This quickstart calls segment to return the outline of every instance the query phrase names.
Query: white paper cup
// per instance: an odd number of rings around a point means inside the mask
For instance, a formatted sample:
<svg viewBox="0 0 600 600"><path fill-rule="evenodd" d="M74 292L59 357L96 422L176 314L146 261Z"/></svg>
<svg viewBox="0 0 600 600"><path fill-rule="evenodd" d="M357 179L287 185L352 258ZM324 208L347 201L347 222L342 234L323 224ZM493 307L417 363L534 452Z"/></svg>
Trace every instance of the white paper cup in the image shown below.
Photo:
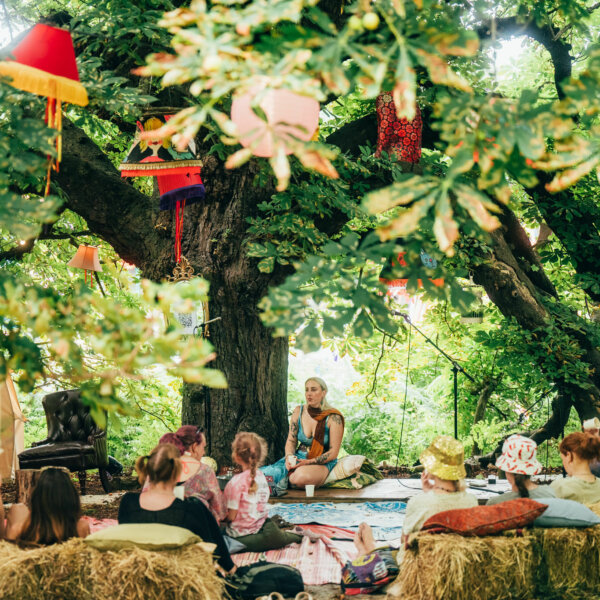
<svg viewBox="0 0 600 600"><path fill-rule="evenodd" d="M314 497L315 485L310 484L305 486L306 496L307 497Z"/></svg>
<svg viewBox="0 0 600 600"><path fill-rule="evenodd" d="M294 455L289 457L289 462L291 467L295 467L297 463L298 459L297 456Z"/></svg>

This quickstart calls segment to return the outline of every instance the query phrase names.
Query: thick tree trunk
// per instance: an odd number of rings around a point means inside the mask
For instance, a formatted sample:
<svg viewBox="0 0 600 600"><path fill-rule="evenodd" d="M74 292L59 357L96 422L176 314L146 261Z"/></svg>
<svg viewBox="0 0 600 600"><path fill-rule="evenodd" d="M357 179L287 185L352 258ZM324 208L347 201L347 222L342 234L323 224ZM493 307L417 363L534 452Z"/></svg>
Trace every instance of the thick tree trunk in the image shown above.
<svg viewBox="0 0 600 600"><path fill-rule="evenodd" d="M195 385L184 385L182 424L197 424L203 426L207 434L207 454L216 459L220 466L232 464L231 455L231 442L238 431L252 431L264 437L269 443L269 460L283 456L288 424L287 419L287 388L288 344L287 338L272 338L272 332L264 327L260 321L255 303L222 302L217 307L217 302L210 301L210 316L221 316L221 320L210 326L210 341L218 350L217 359L210 365L221 370L227 378L228 388L223 390L212 389Z"/></svg>

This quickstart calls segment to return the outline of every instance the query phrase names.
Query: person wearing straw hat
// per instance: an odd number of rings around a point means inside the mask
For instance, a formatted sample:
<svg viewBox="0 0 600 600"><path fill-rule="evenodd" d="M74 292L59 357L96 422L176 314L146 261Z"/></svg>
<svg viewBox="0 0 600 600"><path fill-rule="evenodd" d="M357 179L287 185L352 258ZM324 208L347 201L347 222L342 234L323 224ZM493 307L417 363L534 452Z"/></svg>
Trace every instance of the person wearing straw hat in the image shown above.
<svg viewBox="0 0 600 600"><path fill-rule="evenodd" d="M467 493L464 481L466 474L464 463L464 448L461 442L449 436L442 435L436 437L431 444L420 456L420 460L425 469L421 476L423 493L413 497L407 503L402 535L404 540L411 533L419 531L426 520L437 513L453 509L477 507L478 503L475 496ZM354 540L360 555L367 554L375 549L376 545L372 531L369 525L362 522Z"/></svg>
<svg viewBox="0 0 600 600"><path fill-rule="evenodd" d="M582 424L582 432L590 434L600 439L600 419L597 417L595 417L590 419L584 420ZM592 473L596 478L600 477L600 461L591 461L590 464L590 469Z"/></svg>
<svg viewBox="0 0 600 600"><path fill-rule="evenodd" d="M531 476L539 473L542 469L542 465L537 459L537 444L531 439L521 435L512 435L505 440L501 456L496 460L496 466L506 474L506 479L511 486L512 491L490 498L486 504L491 505L519 498L529 498L536 499L557 497L554 492L549 486L539 486L531 481Z"/></svg>

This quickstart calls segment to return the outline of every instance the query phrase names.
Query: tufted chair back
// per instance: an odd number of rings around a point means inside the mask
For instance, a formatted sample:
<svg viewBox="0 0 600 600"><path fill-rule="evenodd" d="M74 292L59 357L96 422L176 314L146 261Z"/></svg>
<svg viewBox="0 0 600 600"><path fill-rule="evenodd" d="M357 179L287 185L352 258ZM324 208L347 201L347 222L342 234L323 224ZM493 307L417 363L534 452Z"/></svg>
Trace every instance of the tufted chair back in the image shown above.
<svg viewBox="0 0 600 600"><path fill-rule="evenodd" d="M81 403L79 390L62 391L46 395L42 401L46 416L48 431L48 441L55 443L74 441L92 443L93 438L100 433L101 429L97 426L91 417L89 407Z"/></svg>

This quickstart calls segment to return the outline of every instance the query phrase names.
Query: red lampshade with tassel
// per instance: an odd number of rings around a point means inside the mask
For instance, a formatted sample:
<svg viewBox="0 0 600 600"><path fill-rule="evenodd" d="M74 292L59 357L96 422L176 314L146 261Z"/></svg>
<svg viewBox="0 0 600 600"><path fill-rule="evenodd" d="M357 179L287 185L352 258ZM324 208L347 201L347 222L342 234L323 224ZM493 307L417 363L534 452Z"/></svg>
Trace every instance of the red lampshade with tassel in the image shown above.
<svg viewBox="0 0 600 600"><path fill-rule="evenodd" d="M378 158L384 150L392 159L413 163L418 163L421 157L422 135L422 119L420 110L417 105L415 118L411 121L398 118L395 106L391 92L385 92L376 97L376 108L378 124L377 149L374 155Z"/></svg>
<svg viewBox="0 0 600 600"><path fill-rule="evenodd" d="M406 288L409 280L406 278L397 278L395 272L398 267L408 268L405 258L406 252L401 250L395 259L390 259L382 269L380 275L379 280L387 286L388 290L388 295L409 298ZM422 264L428 268L436 268L438 264L436 260L423 251L420 254ZM444 286L444 278L429 279L429 281L438 287ZM423 287L423 283L422 279L417 279L418 287Z"/></svg>
<svg viewBox="0 0 600 600"><path fill-rule="evenodd" d="M67 264L72 267L82 269L84 270L84 275L85 281L87 284L87 271L94 271L101 272L102 268L99 261L98 248L92 246L80 245L75 255ZM93 286L93 276L91 273L90 280L91 285Z"/></svg>
<svg viewBox="0 0 600 600"><path fill-rule="evenodd" d="M0 64L0 75L11 77L9 83L14 87L22 90L47 97L46 121L49 127L56 129L59 133L56 143L57 156L55 164L49 163L46 193L49 189L49 176L52 165L58 171L62 150L62 142L60 133L62 129L62 118L61 103L65 102L85 106L88 102L87 92L80 82L75 58L75 54L71 36L68 31L43 24L37 24L22 36L15 44L3 49Z"/></svg>

